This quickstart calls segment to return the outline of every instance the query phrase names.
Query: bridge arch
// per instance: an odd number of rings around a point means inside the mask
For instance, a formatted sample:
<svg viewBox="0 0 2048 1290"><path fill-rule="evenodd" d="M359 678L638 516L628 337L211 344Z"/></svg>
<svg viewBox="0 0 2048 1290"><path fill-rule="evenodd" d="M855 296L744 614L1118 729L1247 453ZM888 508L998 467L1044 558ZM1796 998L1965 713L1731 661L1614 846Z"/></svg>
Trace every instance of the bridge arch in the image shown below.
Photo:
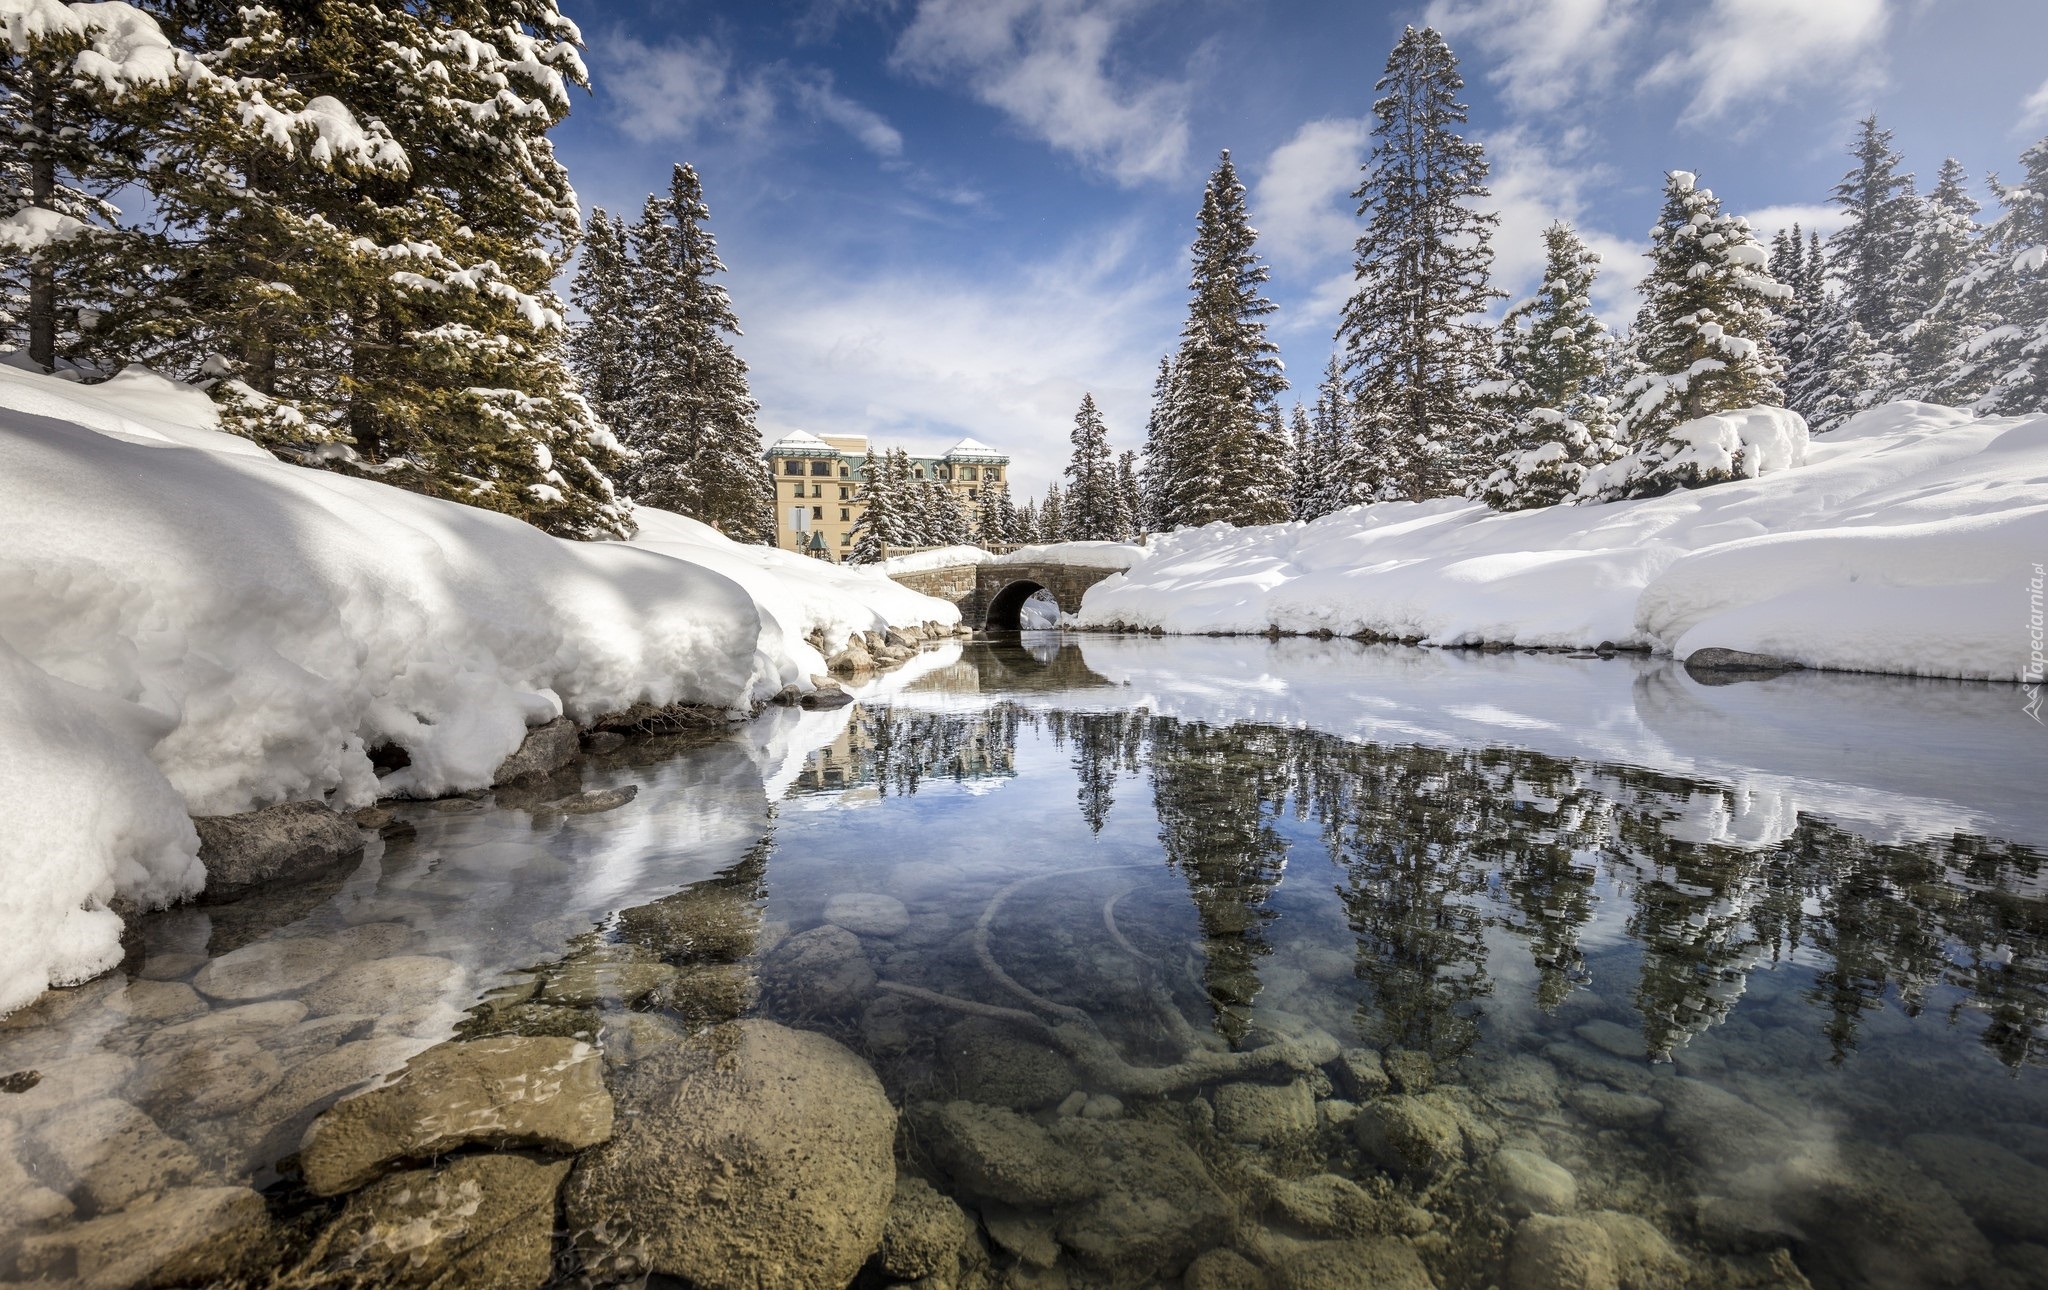
<svg viewBox="0 0 2048 1290"><path fill-rule="evenodd" d="M1047 591L1057 603L1059 595L1035 580L1025 576L1001 586L988 596L985 621L977 625L979 629L989 632L1016 632L1021 630L1021 612L1025 603L1040 591ZM1058 605L1062 613L1071 612L1067 605Z"/></svg>

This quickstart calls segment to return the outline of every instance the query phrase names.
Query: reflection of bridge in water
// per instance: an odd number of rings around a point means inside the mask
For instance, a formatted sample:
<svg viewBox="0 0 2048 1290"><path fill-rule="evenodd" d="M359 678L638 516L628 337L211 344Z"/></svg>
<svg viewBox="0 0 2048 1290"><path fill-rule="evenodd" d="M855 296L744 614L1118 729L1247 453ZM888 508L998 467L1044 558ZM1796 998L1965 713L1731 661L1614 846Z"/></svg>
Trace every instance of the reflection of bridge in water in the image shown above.
<svg viewBox="0 0 2048 1290"><path fill-rule="evenodd" d="M1049 561L1022 563L972 563L891 574L892 579L913 589L955 603L961 610L963 621L978 630L993 632L1020 631L1022 605L1041 589L1050 594L1063 614L1076 612L1087 589L1118 570Z"/></svg>

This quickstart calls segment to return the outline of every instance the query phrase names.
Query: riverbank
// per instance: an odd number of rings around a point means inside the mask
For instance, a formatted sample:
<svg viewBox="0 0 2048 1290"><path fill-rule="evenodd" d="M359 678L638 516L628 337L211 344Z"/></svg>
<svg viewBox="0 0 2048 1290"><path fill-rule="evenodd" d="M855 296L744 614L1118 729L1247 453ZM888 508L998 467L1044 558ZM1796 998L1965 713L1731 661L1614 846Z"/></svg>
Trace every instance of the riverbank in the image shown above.
<svg viewBox="0 0 2048 1290"><path fill-rule="evenodd" d="M2028 618L2048 551L2048 417L1975 418L1957 409L1902 402L1877 408L1801 448L1791 465L1752 478L1635 501L1501 513L1459 499L1353 507L1313 522L1242 528L1216 525L1153 537L1137 564L1091 588L1072 626L1178 634L1325 635L1451 647L1651 650L1685 660L1716 650L1819 669L2001 681L2025 681L2030 661Z"/></svg>
<svg viewBox="0 0 2048 1290"><path fill-rule="evenodd" d="M135 369L91 388L0 368L0 789L15 807L5 842L9 894L0 904L0 1013L23 1004L49 985L86 980L120 960L121 908L154 909L198 894L206 879L193 817L236 815L280 802L317 801L347 812L388 797L435 798L489 788L532 730L566 718L588 729L623 713L688 709L740 718L772 699L809 693L834 662L853 669L906 646L905 631L953 630L958 611L873 574L736 543L684 517L642 510L640 538L630 543L563 542L508 517L362 479L291 465L222 431L204 394Z"/></svg>

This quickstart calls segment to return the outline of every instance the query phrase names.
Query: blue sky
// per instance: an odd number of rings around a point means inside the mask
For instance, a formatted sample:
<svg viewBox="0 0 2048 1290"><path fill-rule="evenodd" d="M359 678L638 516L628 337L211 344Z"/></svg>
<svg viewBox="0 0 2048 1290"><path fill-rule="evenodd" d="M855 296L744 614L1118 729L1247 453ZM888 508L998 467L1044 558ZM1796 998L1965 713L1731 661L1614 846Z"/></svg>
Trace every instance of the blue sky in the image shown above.
<svg viewBox="0 0 2048 1290"><path fill-rule="evenodd" d="M1073 413L1084 390L1097 396L1118 447L1138 447L1156 360L1173 345L1184 307L1187 247L1202 185L1221 148L1233 151L1273 275L1274 333L1304 398L1328 357L1358 224L1349 195L1366 152L1372 84L1405 23L1436 24L1463 60L1473 135L1487 145L1498 211L1496 279L1511 293L1533 284L1544 223L1569 217L1607 259L1598 303L1616 321L1629 317L1664 169L1688 168L1766 233L1786 221L1821 222L1856 118L1875 110L1922 177L1952 153L1974 174L2014 173L2019 150L2048 130L2048 0L1450 0L1337 4L1287 0L756 0L740 3L565 0L585 34L594 87L555 136L584 202L631 213L679 160L702 172L766 434L856 432L930 451L968 434L1013 452L1021 488L1037 493L1063 462Z"/></svg>

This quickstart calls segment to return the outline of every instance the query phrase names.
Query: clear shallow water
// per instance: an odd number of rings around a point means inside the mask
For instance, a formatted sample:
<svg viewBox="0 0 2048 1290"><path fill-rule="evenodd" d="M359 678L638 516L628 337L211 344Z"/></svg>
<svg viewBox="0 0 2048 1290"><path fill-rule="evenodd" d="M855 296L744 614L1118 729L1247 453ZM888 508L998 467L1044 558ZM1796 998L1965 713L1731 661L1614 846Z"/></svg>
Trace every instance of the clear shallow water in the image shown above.
<svg viewBox="0 0 2048 1290"><path fill-rule="evenodd" d="M2048 903L2043 900L2048 742L2007 688L1803 675L1713 688L1659 661L1449 653L1335 643L1043 637L927 653L860 706L835 713L774 712L726 741L647 741L586 761L564 785L454 809L418 804L352 868L288 894L145 919L125 969L0 1023L0 1072L36 1070L34 1086L0 1096L17 1218L57 1230L168 1187L247 1183L264 1189L283 1231L280 1267L331 1212L294 1191L290 1159L307 1122L338 1095L456 1032L549 1031L590 1037L623 1070L653 1025L687 1030L745 1012L832 1035L869 1061L905 1117L898 1155L976 1217L990 1284L1169 1285L1231 1270L1224 1247L1273 1284L1306 1284L1323 1241L1398 1241L1442 1287L1523 1283L1517 1227L1532 1208L1576 1215L1550 1234L1578 1254L1601 1241L1617 1277L1639 1285L2048 1286ZM1098 1190L1086 1199L998 1193L966 1152L964 1123L1055 1143ZM568 962L667 958L710 986L629 1000L562 986ZM604 816L538 818L526 807L569 788L626 785L639 799ZM689 885L686 948L647 952L640 909ZM1230 1072L1283 1044L1316 1060ZM559 1278L580 1276L564 1236Z"/></svg>

